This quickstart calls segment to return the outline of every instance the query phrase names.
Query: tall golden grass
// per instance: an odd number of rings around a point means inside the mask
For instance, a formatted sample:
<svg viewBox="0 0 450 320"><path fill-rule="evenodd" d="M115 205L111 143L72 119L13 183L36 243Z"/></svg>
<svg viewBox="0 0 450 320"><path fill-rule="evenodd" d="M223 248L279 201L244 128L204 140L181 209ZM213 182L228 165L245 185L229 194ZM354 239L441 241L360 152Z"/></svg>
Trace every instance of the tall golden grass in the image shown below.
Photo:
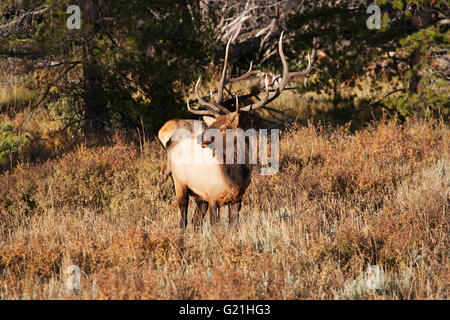
<svg viewBox="0 0 450 320"><path fill-rule="evenodd" d="M449 218L450 212L450 131L447 125L433 121L412 121L402 124L389 119L352 133L345 128L331 129L314 125L294 127L282 135L280 152L281 166L278 175L262 176L255 171L252 183L245 196L238 228L228 228L226 209L222 209L219 226L212 228L206 219L200 232L195 232L190 223L184 235L178 228L179 217L171 179L162 182L159 174L165 155L156 141L148 141L140 147L117 136L111 146L92 148L79 147L59 158L40 164L20 164L13 170L0 174L0 298L5 299L353 299L448 299L450 286ZM362 280L368 265L376 265L384 269L384 280L378 289L372 289ZM65 290L66 271L71 264L81 268L81 289L78 293Z"/></svg>

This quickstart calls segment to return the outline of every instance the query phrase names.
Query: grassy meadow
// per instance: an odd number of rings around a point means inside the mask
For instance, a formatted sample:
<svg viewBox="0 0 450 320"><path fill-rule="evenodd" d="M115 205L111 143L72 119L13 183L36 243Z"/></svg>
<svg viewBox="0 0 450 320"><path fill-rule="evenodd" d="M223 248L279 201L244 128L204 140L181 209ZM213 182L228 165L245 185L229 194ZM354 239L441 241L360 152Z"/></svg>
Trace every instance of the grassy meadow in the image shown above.
<svg viewBox="0 0 450 320"><path fill-rule="evenodd" d="M410 120L403 123L393 118L374 121L358 130L350 130L348 125L333 127L310 122L308 126L293 125L282 132L280 147L280 173L263 177L255 167L252 182L245 195L237 230L228 226L226 208L221 209L221 223L212 229L207 218L199 232L194 231L190 222L184 235L179 228L179 216L171 178L162 181L160 172L165 162L165 155L159 143L151 137L141 135L138 143L117 134L104 146L88 147L81 141L69 143L70 138L59 131L63 124L50 120L44 109L28 121L25 127L32 143L28 150L32 154L45 154L45 160L35 161L25 157L0 173L0 299L448 299L450 291L450 129L446 124L433 120ZM311 101L292 92L286 92L275 107L292 106L294 114L307 114L320 120L323 114ZM377 265L385 271L378 289L368 287L364 275L368 265ZM81 269L81 291L66 291L65 284L71 264ZM24 115L21 111L11 115L3 110L2 120L18 123Z"/></svg>

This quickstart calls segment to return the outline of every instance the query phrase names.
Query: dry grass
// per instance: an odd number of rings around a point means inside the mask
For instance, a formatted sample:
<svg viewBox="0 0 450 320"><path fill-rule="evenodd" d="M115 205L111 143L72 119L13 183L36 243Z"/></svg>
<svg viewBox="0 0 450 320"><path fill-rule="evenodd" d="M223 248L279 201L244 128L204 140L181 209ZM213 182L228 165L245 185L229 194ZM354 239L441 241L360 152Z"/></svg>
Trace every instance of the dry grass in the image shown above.
<svg viewBox="0 0 450 320"><path fill-rule="evenodd" d="M4 299L53 299L66 298L97 299L343 299L448 299L450 286L449 218L450 210L450 131L447 125L431 122L399 124L388 120L352 134L344 128L329 130L314 126L295 128L283 135L281 142L281 170L276 176L261 176L256 173L244 200L239 227L231 230L226 223L226 209L221 210L222 222L212 230L207 220L200 232L195 232L190 224L185 235L178 228L178 214L171 180L159 183L159 171L164 162L163 152L157 142L148 142L142 149L117 138L114 146L88 149L81 147L59 159L36 165L24 164L0 175L0 297ZM382 266L386 274L380 290L369 290L361 277L368 264ZM65 272L72 263L82 270L81 292L71 295L64 291Z"/></svg>
<svg viewBox="0 0 450 320"><path fill-rule="evenodd" d="M21 74L24 66L18 66L15 62L8 60L0 59L0 112L6 114L13 115L23 110L33 104L39 97L39 93L36 89L36 81L34 77Z"/></svg>

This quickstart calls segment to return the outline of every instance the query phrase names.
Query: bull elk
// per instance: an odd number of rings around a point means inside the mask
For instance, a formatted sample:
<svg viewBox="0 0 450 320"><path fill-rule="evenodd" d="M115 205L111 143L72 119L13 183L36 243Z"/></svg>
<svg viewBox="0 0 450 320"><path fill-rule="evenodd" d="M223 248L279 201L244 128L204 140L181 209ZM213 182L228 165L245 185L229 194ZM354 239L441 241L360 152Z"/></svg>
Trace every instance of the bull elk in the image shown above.
<svg viewBox="0 0 450 320"><path fill-rule="evenodd" d="M187 106L190 113L203 116L203 121L197 120L175 119L167 121L159 131L158 137L166 151L167 159L166 174L172 172L177 201L180 211L180 227L184 230L187 225L188 204L190 195L195 199L197 206L193 219L194 226L198 227L208 209L212 226L216 223L220 207L228 204L229 210L229 224L237 224L242 198L251 181L251 168L248 162L248 146L243 137L237 137L237 144L245 146L245 163L239 163L224 161L220 161L210 146L213 141L206 137L208 131L214 129L220 132L226 140L225 134L231 130L237 130L239 125L239 114L260 108L276 99L284 90L289 80L295 77L308 75L313 68L310 55L308 55L308 66L305 71L297 72L289 72L282 45L283 32L279 40L279 53L283 68L283 72L275 90L268 90L273 84L269 85L266 74L262 100L239 108L238 96L236 99L236 109L231 111L224 107L222 102L224 85L246 79L257 72L252 70L252 63L247 73L232 79L226 79L229 46L231 38L226 47L224 65L217 92L217 97L215 102L211 90L211 102L206 101L199 95L198 88L202 77L197 80L195 87L195 96L204 109L191 109L188 102ZM199 163L186 163L182 158L191 158L196 156L203 160ZM189 133L181 138L177 135L180 131ZM270 96L269 91L275 92ZM196 127L201 129L196 131Z"/></svg>

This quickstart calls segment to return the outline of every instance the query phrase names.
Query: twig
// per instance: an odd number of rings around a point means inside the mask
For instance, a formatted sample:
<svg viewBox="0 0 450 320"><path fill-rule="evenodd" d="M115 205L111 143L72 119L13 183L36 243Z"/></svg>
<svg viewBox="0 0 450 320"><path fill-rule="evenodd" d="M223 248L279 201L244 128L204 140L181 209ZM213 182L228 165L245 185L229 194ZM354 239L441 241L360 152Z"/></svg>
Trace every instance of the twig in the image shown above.
<svg viewBox="0 0 450 320"><path fill-rule="evenodd" d="M29 117L35 108L36 108L43 102L53 86L57 83L72 69L79 64L79 62L76 62L72 63L72 66L68 67L57 79L47 86L47 87L44 93L41 97L30 109L20 122L14 129L13 131L16 132L23 124Z"/></svg>
<svg viewBox="0 0 450 320"><path fill-rule="evenodd" d="M272 129L277 127L281 125L284 125L288 123L292 123L295 121L293 120L284 120L286 121L282 121L278 122L271 126L266 129Z"/></svg>
<svg viewBox="0 0 450 320"><path fill-rule="evenodd" d="M377 104L381 101L383 100L394 93L402 91L400 92L406 92L406 90L404 89L396 89L392 91L387 94L383 97L376 101L370 104L370 106Z"/></svg>
<svg viewBox="0 0 450 320"><path fill-rule="evenodd" d="M295 117L289 115L281 111L267 106L263 106L263 108L277 113L282 115L286 117L291 119L295 119Z"/></svg>

